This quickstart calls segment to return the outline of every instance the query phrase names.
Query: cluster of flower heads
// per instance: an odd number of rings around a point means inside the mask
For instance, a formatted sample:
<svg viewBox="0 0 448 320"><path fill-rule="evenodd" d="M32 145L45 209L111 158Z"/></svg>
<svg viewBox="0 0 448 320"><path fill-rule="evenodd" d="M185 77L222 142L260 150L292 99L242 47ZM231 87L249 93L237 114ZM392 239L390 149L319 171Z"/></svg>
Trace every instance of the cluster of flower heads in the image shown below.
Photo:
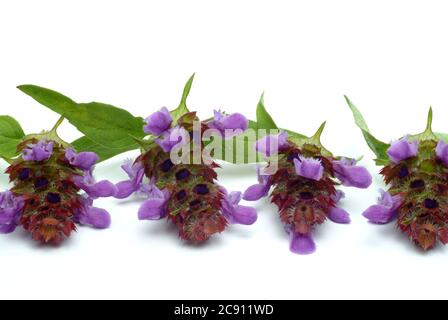
<svg viewBox="0 0 448 320"><path fill-rule="evenodd" d="M204 163L194 164L173 163L170 154L173 148L190 143L190 136L193 136L193 122L198 120L195 113L187 113L175 121L166 107L146 118L145 133L155 136L155 144L133 162L126 163L122 167L130 179L117 184L118 191L115 197L121 199L126 198L135 193L143 194L147 198L139 209L138 216L140 220L157 220L166 218L178 227L180 237L185 240L199 243L204 241L214 234L222 232L229 223L237 223L247 225L253 224L258 218L255 209L239 205L242 197L240 192L229 192L223 187L216 183L217 175L215 171L218 165L214 163L208 165ZM227 138L233 136L233 130L245 131L248 127L248 120L241 114L224 115L216 110L214 120L200 123L201 135L205 130L213 129L222 137ZM204 147L202 141L192 141L202 149Z"/></svg>
<svg viewBox="0 0 448 320"><path fill-rule="evenodd" d="M97 198L114 196L117 191L116 186L107 180L96 182L93 176L94 165L98 160L98 156L92 152L86 152L76 153L72 148L66 147L55 141L47 139L30 139L17 146L22 156L15 160L7 170L14 188L0 194L0 233L12 233L19 225L32 234L33 239L46 243L58 244L64 239L70 236L71 232L76 230L76 224L87 225L97 228L105 228L109 227L111 220L107 211L93 206L93 200ZM80 194L81 189L86 193Z"/></svg>
<svg viewBox="0 0 448 320"><path fill-rule="evenodd" d="M250 201L258 200L269 195L270 189L274 187L271 197L273 203L277 205L280 211L280 217L291 239L290 248L294 253L307 254L314 252L316 248L313 238L312 233L316 225L322 224L327 218L337 223L350 223L349 214L343 209L337 206L338 202L344 197L343 191L336 190L337 183L335 179L339 180L342 185L351 187L368 188L372 182L372 177L366 169L357 165L355 160L342 158L338 159L323 155L321 146L311 143L300 146L289 139L286 131L276 135L268 135L258 141L255 148L267 157L278 156L278 171L272 175L264 175L259 168L259 183L248 188L244 194L244 199Z"/></svg>
<svg viewBox="0 0 448 320"><path fill-rule="evenodd" d="M363 214L369 221L379 224L385 224L395 219L400 230L407 234L412 241L425 250L433 248L438 240L444 244L448 243L448 144L443 141L432 138L422 140L406 137L398 141L393 142L387 152L391 163L384 167L381 172L386 182L390 187L389 191L380 190L381 194L378 204L368 208Z"/></svg>

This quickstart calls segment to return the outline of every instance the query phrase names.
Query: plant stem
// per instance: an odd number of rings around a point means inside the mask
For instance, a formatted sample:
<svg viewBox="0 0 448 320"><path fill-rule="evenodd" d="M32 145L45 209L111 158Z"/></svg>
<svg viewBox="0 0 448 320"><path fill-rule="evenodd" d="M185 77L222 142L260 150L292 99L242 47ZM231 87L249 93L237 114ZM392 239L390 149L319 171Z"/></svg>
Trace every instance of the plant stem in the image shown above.
<svg viewBox="0 0 448 320"><path fill-rule="evenodd" d="M61 125L65 118L63 117L65 116L61 116L58 120L54 126L51 130L50 132L52 133L56 133L57 130L60 125Z"/></svg>

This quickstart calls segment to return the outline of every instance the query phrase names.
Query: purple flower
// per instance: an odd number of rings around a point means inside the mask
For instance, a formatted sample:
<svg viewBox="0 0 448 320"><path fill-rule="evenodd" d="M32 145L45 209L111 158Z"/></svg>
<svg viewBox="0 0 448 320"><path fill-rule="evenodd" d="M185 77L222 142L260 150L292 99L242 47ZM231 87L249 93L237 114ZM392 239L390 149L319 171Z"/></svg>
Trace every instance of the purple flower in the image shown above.
<svg viewBox="0 0 448 320"><path fill-rule="evenodd" d="M169 129L173 120L170 113L166 107L165 107L161 109L161 110L154 113L146 119L147 125L144 126L144 132L148 134L152 134L158 136L162 134Z"/></svg>
<svg viewBox="0 0 448 320"><path fill-rule="evenodd" d="M309 179L318 181L322 179L324 171L324 168L322 164L321 160L312 158L306 158L302 156L298 159L294 159L294 163L296 171L298 175Z"/></svg>
<svg viewBox="0 0 448 320"><path fill-rule="evenodd" d="M268 196L271 186L271 180L270 176L266 175L262 175L260 167L258 167L257 170L258 179L259 183L249 187L244 193L243 198L244 200L249 201L256 201L264 197Z"/></svg>
<svg viewBox="0 0 448 320"><path fill-rule="evenodd" d="M242 196L241 192L231 192L229 195L224 188L221 188L224 195L222 202L222 213L230 223L235 224L251 225L255 223L257 219L257 211L253 208L239 205L241 200Z"/></svg>
<svg viewBox="0 0 448 320"><path fill-rule="evenodd" d="M74 149L70 148L69 147L66 151L65 156L68 162L73 166L85 171L90 171L95 164L99 159L98 155L96 153L92 152L86 152L76 153Z"/></svg>
<svg viewBox="0 0 448 320"><path fill-rule="evenodd" d="M305 255L311 254L315 252L316 250L316 246L311 233L307 234L301 234L294 231L292 226L286 226L286 230L290 235L290 248L291 252L298 254Z"/></svg>
<svg viewBox="0 0 448 320"><path fill-rule="evenodd" d="M24 206L24 202L22 198L14 196L14 194L10 191L0 193L0 233L4 234L13 232L16 228L19 222L20 217Z"/></svg>
<svg viewBox="0 0 448 320"><path fill-rule="evenodd" d="M436 150L436 154L439 159L443 162L445 166L448 166L448 144L446 143L442 140L440 140L437 145Z"/></svg>
<svg viewBox="0 0 448 320"><path fill-rule="evenodd" d="M133 163L129 161L123 165L122 164L122 169L127 173L130 179L128 180L117 183L116 188L117 186L117 191L114 197L118 199L123 199L128 197L135 192L143 190L143 180L145 173L144 166L142 162Z"/></svg>
<svg viewBox="0 0 448 320"><path fill-rule="evenodd" d="M360 166L356 166L356 160L351 160L343 158L337 161L333 161L333 168L335 172L336 177L340 180L343 185L348 187L367 188L371 185L372 181L372 177L366 168Z"/></svg>
<svg viewBox="0 0 448 320"><path fill-rule="evenodd" d="M363 216L367 218L370 222L380 224L385 224L392 220L396 215L402 201L400 195L392 196L390 193L380 189L381 196L378 200L378 204L370 207L363 213Z"/></svg>
<svg viewBox="0 0 448 320"><path fill-rule="evenodd" d="M161 190L157 188L154 184L151 184L151 190L148 190L148 194L149 198L142 204L138 212L138 216L139 220L159 220L163 218L167 215L166 206L167 202L170 198L170 194L167 189Z"/></svg>
<svg viewBox="0 0 448 320"><path fill-rule="evenodd" d="M41 140L35 144L31 144L27 145L27 148L23 149L22 154L23 159L26 161L47 161L51 156L53 152L54 141Z"/></svg>
<svg viewBox="0 0 448 320"><path fill-rule="evenodd" d="M328 218L332 221L336 223L343 224L347 224L351 222L350 219L349 213L343 209L338 207L332 207L328 213ZM333 201L337 204L339 201L345 197L345 195L343 191L337 190L335 194L331 197Z"/></svg>
<svg viewBox="0 0 448 320"><path fill-rule="evenodd" d="M277 135L268 135L262 138L256 142L256 150L261 153L267 157L278 154L280 151L284 150L289 147L288 139L288 135L286 132L282 132Z"/></svg>
<svg viewBox="0 0 448 320"><path fill-rule="evenodd" d="M350 222L350 217L348 212L341 208L336 207L332 207L334 208L331 208L328 214L328 218L332 221L336 223L343 224L349 224Z"/></svg>
<svg viewBox="0 0 448 320"><path fill-rule="evenodd" d="M243 115L239 113L234 113L230 115L225 115L220 112L215 110L214 113L214 120L208 124L210 128L215 129L219 131L222 137L230 138L240 133L237 131L246 131L248 127L248 122L247 118Z"/></svg>
<svg viewBox="0 0 448 320"><path fill-rule="evenodd" d="M106 180L103 180L99 182L96 182L91 172L92 171L85 171L83 176L75 175L73 179L76 186L81 189L85 191L91 198L109 197L114 196L117 192L117 187L112 183Z"/></svg>
<svg viewBox="0 0 448 320"><path fill-rule="evenodd" d="M99 229L103 229L108 228L111 224L111 218L109 214L106 210L99 208L93 207L93 199L87 196L83 198L83 203L81 207L75 213L75 218L74 216L75 222L83 225L87 225Z"/></svg>
<svg viewBox="0 0 448 320"><path fill-rule="evenodd" d="M344 192L340 190L336 190L336 193L331 197L332 199L336 204L340 202L341 200L345 198L345 194Z"/></svg>
<svg viewBox="0 0 448 320"><path fill-rule="evenodd" d="M189 133L185 129L178 126L168 130L163 133L161 138L156 140L156 141L163 150L165 152L170 152L175 147L181 147L189 143L190 139Z"/></svg>
<svg viewBox="0 0 448 320"><path fill-rule="evenodd" d="M414 141L410 142L408 136L398 141L393 142L390 147L387 151L387 153L392 162L399 163L400 161L408 159L416 156L418 152L418 148L419 144L418 141Z"/></svg>

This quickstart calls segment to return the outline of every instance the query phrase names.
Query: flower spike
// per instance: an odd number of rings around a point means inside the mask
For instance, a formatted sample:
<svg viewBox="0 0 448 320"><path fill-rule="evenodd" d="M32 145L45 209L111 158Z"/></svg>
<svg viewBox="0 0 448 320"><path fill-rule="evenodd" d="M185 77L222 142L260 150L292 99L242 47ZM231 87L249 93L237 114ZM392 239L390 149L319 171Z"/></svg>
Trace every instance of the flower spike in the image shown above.
<svg viewBox="0 0 448 320"><path fill-rule="evenodd" d="M242 194L238 192L229 192L216 182L217 176L215 169L219 167L217 164L202 156L206 146L202 138L209 132L216 133L220 139L229 139L245 131L248 127L248 120L242 115L237 113L228 115L219 111L214 111L214 118L210 121L200 121L194 112L190 112L187 107L186 102L193 80L194 74L186 84L179 107L170 113L165 107L147 118L147 123L144 128L145 132L153 135L154 144L150 145L132 164L128 163L122 167L129 176L128 180L118 183L116 197L122 199L127 197L136 192L141 193L146 199L141 206L138 212L138 219L143 220L155 220L166 219L176 225L181 239L197 244L205 241L215 234L223 232L229 224L251 225L258 219L255 209L241 205ZM174 159L171 153L184 148L188 148L187 156L199 150L201 158L196 162L179 159Z"/></svg>
<svg viewBox="0 0 448 320"><path fill-rule="evenodd" d="M376 154L378 149L385 150L381 152L382 158L377 164L384 166L381 172L388 187L388 191L381 190L381 196L378 203L368 208L363 214L371 223L384 224L396 220L397 228L408 236L411 241L424 250L434 248L438 241L443 244L448 243L448 208L447 204L448 180L447 175L448 171L447 144L443 139L444 134L435 134L432 129L433 112L431 107L428 113L428 118L425 131L420 134L406 136L388 145L371 139L365 135L367 143ZM352 104L351 108L356 119L362 118L359 111Z"/></svg>
<svg viewBox="0 0 448 320"><path fill-rule="evenodd" d="M259 140L256 144L256 149L266 157L269 163L269 167L278 166L278 170L273 175L267 176L259 174L259 183L248 188L244 194L244 199L253 201L269 195L269 191L272 187L271 201L278 206L281 221L285 224L285 229L290 236L290 250L295 253L302 254L310 254L316 250L316 245L313 239L313 233L316 227L325 222L327 218L336 223L346 224L350 222L349 214L343 209L338 207L338 203L343 197L343 193L335 188L339 181L342 185L363 188L367 188L372 183L372 177L366 169L357 165L357 161L345 158L334 157L321 143L321 136L325 127L324 122L312 137L308 137L289 131L287 136L283 129L279 135L270 135ZM257 121L259 129L273 129L274 123L271 116L267 113L263 99L258 103L257 114ZM267 145L274 140L271 148L261 147Z"/></svg>

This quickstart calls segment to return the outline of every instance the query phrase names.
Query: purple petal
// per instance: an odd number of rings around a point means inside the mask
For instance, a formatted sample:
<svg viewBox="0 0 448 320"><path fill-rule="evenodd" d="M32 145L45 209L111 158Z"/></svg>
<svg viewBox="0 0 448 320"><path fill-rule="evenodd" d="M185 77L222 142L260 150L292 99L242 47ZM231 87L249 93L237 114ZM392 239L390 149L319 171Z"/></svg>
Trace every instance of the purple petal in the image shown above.
<svg viewBox="0 0 448 320"><path fill-rule="evenodd" d="M291 232L291 236L290 249L293 253L301 254L302 255L306 255L314 253L316 250L316 246L311 234L307 234L305 235L294 232Z"/></svg>
<svg viewBox="0 0 448 320"><path fill-rule="evenodd" d="M156 112L150 116L146 119L147 125L144 126L144 132L148 134L152 134L158 136L160 135L169 129L173 120L170 113L166 107L165 107L160 110L161 111Z"/></svg>
<svg viewBox="0 0 448 320"><path fill-rule="evenodd" d="M448 144L446 143L442 140L440 140L437 145L436 150L436 154L439 159L443 162L445 166L448 166Z"/></svg>
<svg viewBox="0 0 448 320"><path fill-rule="evenodd" d="M149 199L144 202L140 208L138 212L138 216L139 220L157 220L161 219L166 216L166 208L165 210L166 201L165 199L155 198L151 199Z"/></svg>
<svg viewBox="0 0 448 320"><path fill-rule="evenodd" d="M267 196L269 193L271 185L260 184L256 184L256 185L251 186L244 192L243 199L247 201L256 201Z"/></svg>
<svg viewBox="0 0 448 320"><path fill-rule="evenodd" d="M111 224L111 219L110 215L106 210L99 208L87 206L83 210L82 214L78 215L77 219L80 224L87 225L99 229L104 229L108 228Z"/></svg>
<svg viewBox="0 0 448 320"><path fill-rule="evenodd" d="M369 220L370 222L380 224L385 224L389 222L394 218L395 214L395 213L392 209L382 205L374 205L370 207L365 211L364 210L363 216Z"/></svg>
<svg viewBox="0 0 448 320"><path fill-rule="evenodd" d="M174 128L167 131L162 134L162 138L155 140L163 150L165 152L170 152L174 148L179 148L189 143L190 139L189 133L183 128L179 127Z"/></svg>
<svg viewBox="0 0 448 320"><path fill-rule="evenodd" d="M418 148L419 144L418 141L414 141L410 142L407 137L406 137L398 141L393 142L391 146L387 151L388 156L394 163L398 163L402 161L416 156L418 152Z"/></svg>
<svg viewBox="0 0 448 320"><path fill-rule="evenodd" d="M15 231L17 227L17 224L8 224L4 225L0 225L0 234L7 234L11 233Z"/></svg>
<svg viewBox="0 0 448 320"><path fill-rule="evenodd" d="M396 211L401 206L402 200L400 195L393 196L389 193L381 189L380 190L381 197L378 200L378 204L385 206L393 211Z"/></svg>
<svg viewBox="0 0 448 320"><path fill-rule="evenodd" d="M117 191L114 197L118 199L123 199L128 197L133 194L133 193L143 189L143 185L142 183L145 172L143 164L140 162L133 163L129 161L122 165L122 169L129 175L130 180L128 180L117 183L116 188L117 186Z"/></svg>
<svg viewBox="0 0 448 320"><path fill-rule="evenodd" d="M95 198L104 197L110 197L115 195L117 191L117 187L112 183L110 181L104 180L99 182L98 182L88 187L85 191L91 196Z"/></svg>
<svg viewBox="0 0 448 320"><path fill-rule="evenodd" d="M28 161L46 161L52 156L54 143L53 141L42 140L34 144L29 144L22 152L22 156L23 160Z"/></svg>
<svg viewBox="0 0 448 320"><path fill-rule="evenodd" d="M139 190L139 186L134 183L130 180L126 181L123 181L116 184L117 191L115 195L113 196L117 199L123 199L127 198L133 194L135 192Z"/></svg>
<svg viewBox="0 0 448 320"><path fill-rule="evenodd" d="M105 180L99 182L95 182L93 178L89 172L85 172L83 176L76 176L73 178L74 182L78 187L86 192L89 196L94 198L105 197L109 197L114 196L117 192L117 188L114 184L109 181Z"/></svg>
<svg viewBox="0 0 448 320"><path fill-rule="evenodd" d="M372 177L366 168L360 166L356 166L348 162L343 160L333 162L333 169L334 167L336 177L340 180L343 185L348 187L367 188L371 185L372 181Z"/></svg>
<svg viewBox="0 0 448 320"><path fill-rule="evenodd" d="M318 181L322 179L324 171L324 168L320 160L312 158L299 157L301 158L299 159L294 159L294 163L296 171L296 173L300 176L313 180Z"/></svg>
<svg viewBox="0 0 448 320"><path fill-rule="evenodd" d="M232 192L228 194L225 188L221 188L221 190L224 195L222 202L222 213L230 223L234 224L235 223L249 225L254 223L257 219L257 213L255 209L248 207L238 205L241 200L242 196L241 192Z"/></svg>
<svg viewBox="0 0 448 320"><path fill-rule="evenodd" d="M267 157L272 157L270 156L275 155L289 147L288 139L288 135L286 132L282 132L278 135L268 135L264 137L257 141L255 147L257 151L261 153Z"/></svg>
<svg viewBox="0 0 448 320"><path fill-rule="evenodd" d="M19 222L22 212L24 205L24 200L20 197L16 197L11 191L8 191L0 193L0 233L9 233L13 232L16 228Z"/></svg>
<svg viewBox="0 0 448 320"><path fill-rule="evenodd" d="M344 192L340 190L336 190L336 193L332 196L332 200L337 204L338 203L343 199L345 198L345 194Z"/></svg>
<svg viewBox="0 0 448 320"><path fill-rule="evenodd" d="M348 213L344 210L340 208L334 207L332 208L331 208L328 214L328 218L332 221L336 223L343 224L349 224L350 222L350 217Z"/></svg>
<svg viewBox="0 0 448 320"><path fill-rule="evenodd" d="M65 156L71 165L85 171L88 171L92 169L92 168L99 159L98 155L96 153L92 152L86 152L76 153L73 148L68 148L66 151Z"/></svg>
<svg viewBox="0 0 448 320"><path fill-rule="evenodd" d="M234 208L231 218L232 217L231 221L228 222L233 223L235 223L245 225L250 225L254 224L257 220L257 212L254 208L250 207L242 206L239 205Z"/></svg>
<svg viewBox="0 0 448 320"><path fill-rule="evenodd" d="M222 114L221 112L215 110L214 112L215 116L214 120L208 124L210 128L215 129L219 131L222 137L229 138L234 136L242 131L246 131L248 127L248 120L244 115L237 113L232 114L227 116Z"/></svg>

